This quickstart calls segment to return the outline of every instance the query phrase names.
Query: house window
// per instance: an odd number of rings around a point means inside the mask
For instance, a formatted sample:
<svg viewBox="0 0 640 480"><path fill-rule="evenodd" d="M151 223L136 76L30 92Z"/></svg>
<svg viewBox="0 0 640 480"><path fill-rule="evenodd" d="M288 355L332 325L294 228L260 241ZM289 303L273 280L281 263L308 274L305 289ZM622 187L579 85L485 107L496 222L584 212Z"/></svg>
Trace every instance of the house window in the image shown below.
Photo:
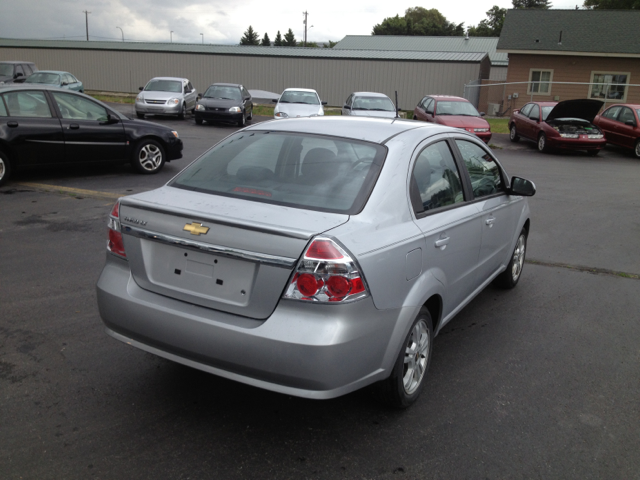
<svg viewBox="0 0 640 480"><path fill-rule="evenodd" d="M553 75L553 70L541 70L531 69L530 73L528 89L528 94L549 95L551 90L551 83Z"/></svg>
<svg viewBox="0 0 640 480"><path fill-rule="evenodd" d="M591 77L591 82L589 98L603 100L601 101L619 102L624 103L626 99L630 73L622 73L592 72Z"/></svg>

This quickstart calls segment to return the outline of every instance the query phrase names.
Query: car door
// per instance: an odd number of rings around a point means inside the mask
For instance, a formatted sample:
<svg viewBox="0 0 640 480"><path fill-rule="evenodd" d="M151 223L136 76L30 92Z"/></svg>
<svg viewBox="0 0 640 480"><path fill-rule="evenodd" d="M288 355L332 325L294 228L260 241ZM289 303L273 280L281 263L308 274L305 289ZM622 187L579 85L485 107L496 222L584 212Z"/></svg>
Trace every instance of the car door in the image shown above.
<svg viewBox="0 0 640 480"><path fill-rule="evenodd" d="M618 116L617 124L615 128L616 134L619 140L619 144L625 147L632 148L635 146L636 136L637 136L636 129L637 125L637 120L632 109L628 107L623 107Z"/></svg>
<svg viewBox="0 0 640 480"><path fill-rule="evenodd" d="M247 116L250 117L252 116L252 111L253 107L252 98L250 94L246 88L242 87L242 93L245 111Z"/></svg>
<svg viewBox="0 0 640 480"><path fill-rule="evenodd" d="M503 268L508 260L510 250L519 218L518 206L522 203L522 197L512 197L506 194L507 184L504 172L492 154L480 144L466 138L455 138L455 146L470 181L473 200L481 215L481 224L482 238L478 262L478 283L480 284Z"/></svg>
<svg viewBox="0 0 640 480"><path fill-rule="evenodd" d="M443 301L443 317L454 310L476 290L477 265L480 248L481 232L480 217L477 207L467 199L459 166L455 160L450 142L445 134L434 141L429 140L421 145L414 155L410 184L410 195L415 217L415 222L422 232L426 243L426 250L423 256L423 271L430 271L442 283L449 294Z"/></svg>
<svg viewBox="0 0 640 480"><path fill-rule="evenodd" d="M64 160L64 139L61 124L43 91L33 90L23 90L19 91L3 93L0 100L7 115L0 119L0 137L4 139L10 147L14 161L20 165L54 164Z"/></svg>
<svg viewBox="0 0 640 480"><path fill-rule="evenodd" d="M433 98L429 98L425 105L425 121L430 122L436 122L434 113L435 112L436 104L435 100Z"/></svg>
<svg viewBox="0 0 640 480"><path fill-rule="evenodd" d="M541 116L541 112L539 104L532 104L532 106L529 110L526 116L527 118L524 123L523 127L524 135L532 139L536 139L541 129L540 122Z"/></svg>
<svg viewBox="0 0 640 480"><path fill-rule="evenodd" d="M428 99L428 97L423 97L425 98L421 99L417 105L414 110L414 115L417 120L420 120L425 121L425 104Z"/></svg>
<svg viewBox="0 0 640 480"><path fill-rule="evenodd" d="M188 111L194 109L197 99L197 92L189 80L185 88L185 95L187 107Z"/></svg>
<svg viewBox="0 0 640 480"><path fill-rule="evenodd" d="M527 138L531 138L531 130L529 126L528 112L532 109L534 104L530 103L523 106L514 116L514 121L518 135L520 135Z"/></svg>
<svg viewBox="0 0 640 480"><path fill-rule="evenodd" d="M608 143L620 144L620 139L619 139L616 131L617 121L617 117L623 107L620 106L612 106L597 117L597 122L596 124L603 132Z"/></svg>
<svg viewBox="0 0 640 480"><path fill-rule="evenodd" d="M116 115L112 115L106 108L82 96L71 93L57 92L52 91L51 94L60 114L65 143L66 161L76 163L84 163L104 161L121 161L125 159L126 138L122 122Z"/></svg>
<svg viewBox="0 0 640 480"><path fill-rule="evenodd" d="M341 113L343 115L351 115L351 109L353 97L352 93L347 99L344 104Z"/></svg>

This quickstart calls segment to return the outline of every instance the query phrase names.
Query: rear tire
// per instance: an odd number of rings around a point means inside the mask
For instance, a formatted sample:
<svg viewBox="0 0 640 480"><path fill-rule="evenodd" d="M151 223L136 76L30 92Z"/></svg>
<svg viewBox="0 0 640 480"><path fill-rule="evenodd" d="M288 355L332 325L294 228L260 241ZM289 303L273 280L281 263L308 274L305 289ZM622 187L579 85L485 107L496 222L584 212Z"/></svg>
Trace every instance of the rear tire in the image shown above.
<svg viewBox="0 0 640 480"><path fill-rule="evenodd" d="M198 125L202 125L203 123L203 119L199 118L195 118L195 123Z"/></svg>
<svg viewBox="0 0 640 480"><path fill-rule="evenodd" d="M519 236L511 258L506 270L495 278L494 283L497 286L506 289L511 289L516 286L521 276L525 260L527 238L528 232L523 228Z"/></svg>
<svg viewBox="0 0 640 480"><path fill-rule="evenodd" d="M639 138L636 142L634 150L634 154L636 158L640 158L640 140Z"/></svg>
<svg viewBox="0 0 640 480"><path fill-rule="evenodd" d="M516 127L515 124L512 124L510 128L510 141L513 142L517 142L520 140L520 136L517 133Z"/></svg>
<svg viewBox="0 0 640 480"><path fill-rule="evenodd" d="M7 155L0 151L0 186L5 185L9 178L11 173L11 167L10 162Z"/></svg>
<svg viewBox="0 0 640 480"><path fill-rule="evenodd" d="M164 149L160 143L151 139L143 139L138 143L131 161L132 166L141 174L154 174L159 172L162 168L165 162L165 154Z"/></svg>
<svg viewBox="0 0 640 480"><path fill-rule="evenodd" d="M380 398L384 403L397 408L407 408L415 402L424 388L426 376L430 363L433 341L433 324L429 311L423 306L414 321L403 343L392 372L389 378L376 384Z"/></svg>
<svg viewBox="0 0 640 480"><path fill-rule="evenodd" d="M587 153L589 156L594 157L598 155L599 154L599 150L588 150Z"/></svg>
<svg viewBox="0 0 640 480"><path fill-rule="evenodd" d="M145 118L145 114L143 113L137 113L136 111L137 118L139 119L143 119Z"/></svg>

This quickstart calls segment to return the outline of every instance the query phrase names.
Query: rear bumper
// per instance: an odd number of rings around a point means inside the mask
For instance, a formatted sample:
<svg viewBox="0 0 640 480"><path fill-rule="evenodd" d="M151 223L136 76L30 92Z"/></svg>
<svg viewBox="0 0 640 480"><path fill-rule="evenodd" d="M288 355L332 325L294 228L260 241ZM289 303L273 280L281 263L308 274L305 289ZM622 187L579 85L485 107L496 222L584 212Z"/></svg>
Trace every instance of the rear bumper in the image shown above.
<svg viewBox="0 0 640 480"><path fill-rule="evenodd" d="M109 257L97 285L98 307L109 334L119 340L156 355L227 378L281 393L309 398L326 399L346 394L388 376L399 347L390 344L398 321L414 314L412 309L377 310L370 297L354 303L343 305L321 305L281 300L268 320L254 320L182 302L141 289L132 278L126 261Z"/></svg>

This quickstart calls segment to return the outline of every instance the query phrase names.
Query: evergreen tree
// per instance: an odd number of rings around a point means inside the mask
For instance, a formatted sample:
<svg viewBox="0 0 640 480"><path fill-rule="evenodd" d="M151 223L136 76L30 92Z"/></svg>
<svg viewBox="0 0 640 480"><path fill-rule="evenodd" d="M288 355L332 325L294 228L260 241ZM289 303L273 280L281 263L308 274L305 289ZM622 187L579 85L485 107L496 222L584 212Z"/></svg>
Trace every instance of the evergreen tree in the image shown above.
<svg viewBox="0 0 640 480"><path fill-rule="evenodd" d="M327 42L323 44L323 48L333 48L338 42L333 41L329 40Z"/></svg>
<svg viewBox="0 0 640 480"><path fill-rule="evenodd" d="M503 26L506 13L506 9L495 6L494 5L490 10L486 12L487 19L483 20L475 27L470 27L466 33L470 36L495 37L499 37Z"/></svg>
<svg viewBox="0 0 640 480"><path fill-rule="evenodd" d="M265 33L263 38L261 42L261 46L271 46L271 42L269 37L267 33Z"/></svg>
<svg viewBox="0 0 640 480"><path fill-rule="evenodd" d="M245 31L243 36L240 41L240 45L259 45L259 37L258 33L253 30L251 26L250 25L246 31Z"/></svg>
<svg viewBox="0 0 640 480"><path fill-rule="evenodd" d="M290 27L284 37L284 40L283 45L286 46L290 46L295 47L297 44L294 34L291 29Z"/></svg>
<svg viewBox="0 0 640 480"><path fill-rule="evenodd" d="M590 9L640 9L640 0L584 0L583 7Z"/></svg>
<svg viewBox="0 0 640 480"><path fill-rule="evenodd" d="M283 40L280 31L278 31L274 41L274 46L283 46Z"/></svg>
<svg viewBox="0 0 640 480"><path fill-rule="evenodd" d="M552 7L552 5L549 0L512 0L512 5L514 9L548 9Z"/></svg>

